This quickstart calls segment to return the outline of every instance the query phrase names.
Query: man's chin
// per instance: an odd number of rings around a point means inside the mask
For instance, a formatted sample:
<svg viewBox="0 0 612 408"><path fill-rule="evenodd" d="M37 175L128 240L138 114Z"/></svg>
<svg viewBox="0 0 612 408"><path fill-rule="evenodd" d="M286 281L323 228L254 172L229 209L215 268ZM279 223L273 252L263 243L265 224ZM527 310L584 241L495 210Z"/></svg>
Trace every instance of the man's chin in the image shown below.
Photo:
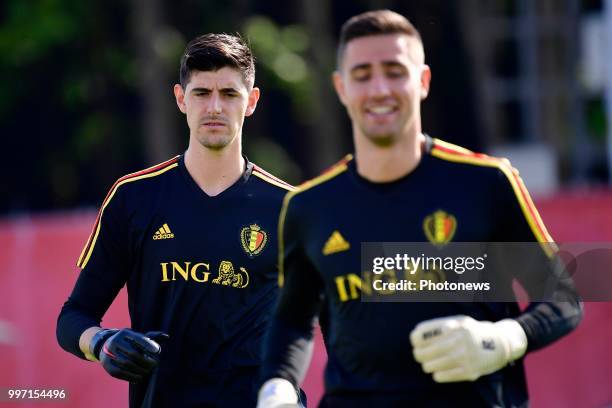
<svg viewBox="0 0 612 408"><path fill-rule="evenodd" d="M211 143L204 143L203 146L209 150L220 151L227 147L227 146L231 143L223 141L225 142Z"/></svg>
<svg viewBox="0 0 612 408"><path fill-rule="evenodd" d="M222 150L230 144L233 139L228 136L224 137L207 137L200 140L200 144L204 147L208 149L217 151Z"/></svg>
<svg viewBox="0 0 612 408"><path fill-rule="evenodd" d="M373 144L378 147L389 147L393 145L396 139L395 134L390 134L387 133L383 134L366 134L366 138Z"/></svg>

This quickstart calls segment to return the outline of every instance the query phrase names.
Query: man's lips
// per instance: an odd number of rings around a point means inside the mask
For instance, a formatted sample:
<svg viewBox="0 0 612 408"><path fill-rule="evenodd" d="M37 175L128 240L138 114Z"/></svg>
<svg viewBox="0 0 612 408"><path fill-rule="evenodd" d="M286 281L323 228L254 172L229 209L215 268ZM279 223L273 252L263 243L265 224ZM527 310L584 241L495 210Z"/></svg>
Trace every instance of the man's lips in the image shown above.
<svg viewBox="0 0 612 408"><path fill-rule="evenodd" d="M384 105L382 106L374 106L366 107L365 112L371 115L373 115L382 116L394 113L398 110L398 107L393 105Z"/></svg>
<svg viewBox="0 0 612 408"><path fill-rule="evenodd" d="M369 107L365 109L365 117L369 120L379 124L386 123L395 119L397 114L399 110L397 106L393 107Z"/></svg>
<svg viewBox="0 0 612 408"><path fill-rule="evenodd" d="M202 123L202 126L211 127L222 127L226 126L226 123L221 121L206 121Z"/></svg>

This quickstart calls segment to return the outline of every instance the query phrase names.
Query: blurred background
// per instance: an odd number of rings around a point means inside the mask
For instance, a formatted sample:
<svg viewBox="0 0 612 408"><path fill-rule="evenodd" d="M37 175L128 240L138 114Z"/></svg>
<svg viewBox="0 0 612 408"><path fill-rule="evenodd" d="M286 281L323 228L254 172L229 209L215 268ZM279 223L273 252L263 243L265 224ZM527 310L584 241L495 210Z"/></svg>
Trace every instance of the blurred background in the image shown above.
<svg viewBox="0 0 612 408"><path fill-rule="evenodd" d="M520 171L554 237L561 242L612 241L612 61L612 0L359 0L351 1L313 0L274 1L114 0L85 2L78 0L4 0L0 5L0 142L5 155L1 179L0 205L0 386L67 388L70 406L124 406L127 401L127 385L106 377L100 368L61 352L55 341L55 319L77 276L76 261L105 193L118 177L167 159L186 150L189 130L173 99L172 87L178 80L179 59L188 40L203 32L239 32L248 39L257 58L256 84L263 92L255 115L246 120L243 134L245 152L251 160L285 180L297 184L315 175L352 150L350 123L332 88L330 76L334 68L336 43L341 23L356 13L386 7L406 15L421 32L433 74L431 94L423 105L423 128L430 135L480 151L508 157ZM586 319L576 332L548 349L526 357L533 407L612 407L612 306L608 303L586 303ZM313 402L318 400L322 389L320 373L326 356L319 346L305 386ZM102 323L107 326L129 324L123 293Z"/></svg>

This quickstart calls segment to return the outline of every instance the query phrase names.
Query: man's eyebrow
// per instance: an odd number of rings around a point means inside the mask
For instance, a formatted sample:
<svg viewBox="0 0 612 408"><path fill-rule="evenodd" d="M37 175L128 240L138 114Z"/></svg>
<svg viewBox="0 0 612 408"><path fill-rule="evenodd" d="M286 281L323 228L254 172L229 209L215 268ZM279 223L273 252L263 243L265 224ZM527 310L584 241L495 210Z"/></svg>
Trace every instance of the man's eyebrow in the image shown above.
<svg viewBox="0 0 612 408"><path fill-rule="evenodd" d="M358 64L352 67L351 66L350 72L354 72L354 71L362 69L366 69L370 68L372 64L370 63L360 63L362 64Z"/></svg>
<svg viewBox="0 0 612 408"><path fill-rule="evenodd" d="M396 60L386 60L381 62L381 64L385 67L405 67L405 64L402 63ZM350 70L350 72L352 72L363 69L368 69L372 67L372 63L363 63L353 66Z"/></svg>
<svg viewBox="0 0 612 408"><path fill-rule="evenodd" d="M386 67L405 67L405 65L399 61L393 60L382 61L382 65Z"/></svg>
<svg viewBox="0 0 612 408"><path fill-rule="evenodd" d="M191 92L195 93L196 92L211 92L211 89L204 87L196 87L192 89ZM225 93L234 92L239 92L237 88L233 87L230 86L230 87L221 88L220 91L221 92Z"/></svg>
<svg viewBox="0 0 612 408"><path fill-rule="evenodd" d="M211 90L207 88L203 87L195 87L197 88L192 88L191 92L193 93L198 92L210 92Z"/></svg>

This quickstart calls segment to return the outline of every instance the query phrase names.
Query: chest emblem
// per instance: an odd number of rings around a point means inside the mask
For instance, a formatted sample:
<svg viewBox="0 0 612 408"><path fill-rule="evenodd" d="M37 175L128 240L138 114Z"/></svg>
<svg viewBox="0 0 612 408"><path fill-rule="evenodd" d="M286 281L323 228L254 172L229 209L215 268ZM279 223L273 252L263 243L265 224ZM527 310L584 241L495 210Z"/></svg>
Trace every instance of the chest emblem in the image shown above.
<svg viewBox="0 0 612 408"><path fill-rule="evenodd" d="M457 224L456 218L453 215L449 214L442 210L438 210L424 218L423 225L424 232L428 240L435 245L441 246L446 244L451 241L454 236L456 230Z"/></svg>
<svg viewBox="0 0 612 408"><path fill-rule="evenodd" d="M338 230L335 230L328 239L325 244L322 251L324 255L329 255L340 252L350 249L350 245L343 237Z"/></svg>
<svg viewBox="0 0 612 408"><path fill-rule="evenodd" d="M253 257L257 255L262 252L267 243L268 239L267 233L263 230L256 224L252 224L247 227L242 228L240 234L242 247L249 257Z"/></svg>

